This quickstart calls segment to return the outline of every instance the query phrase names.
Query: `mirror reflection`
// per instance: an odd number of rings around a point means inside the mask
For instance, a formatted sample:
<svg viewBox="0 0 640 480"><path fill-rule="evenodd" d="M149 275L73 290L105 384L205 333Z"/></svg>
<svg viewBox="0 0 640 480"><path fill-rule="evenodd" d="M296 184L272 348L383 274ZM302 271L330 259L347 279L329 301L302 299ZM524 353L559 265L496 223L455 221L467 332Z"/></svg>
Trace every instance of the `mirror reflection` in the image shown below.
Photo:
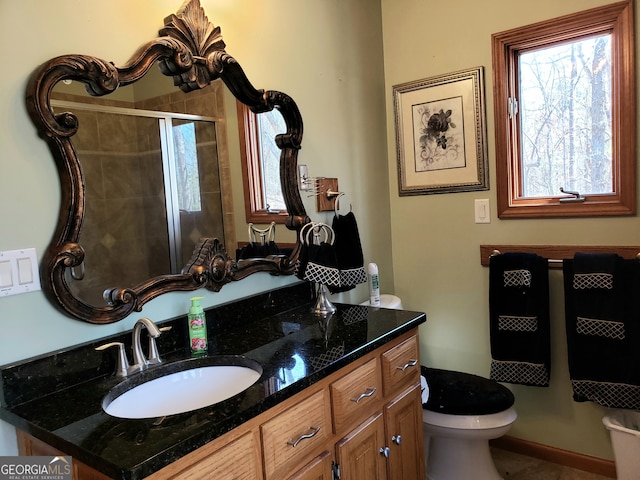
<svg viewBox="0 0 640 480"><path fill-rule="evenodd" d="M260 158L263 208L269 213L276 213L282 211L286 211L286 207L282 193L279 174L279 165L280 151L274 141L277 135L286 132L286 126L283 118L277 110L263 113L257 116L257 128L259 136L259 156Z"/></svg>
<svg viewBox="0 0 640 480"><path fill-rule="evenodd" d="M245 195L245 216L247 223L259 223L266 224L271 222L284 223L288 214L285 200L283 195L280 177L280 151L275 142L276 135L286 133L286 122L277 109L257 114L246 105L236 101L238 121L243 180Z"/></svg>
<svg viewBox="0 0 640 480"><path fill-rule="evenodd" d="M46 141L57 164L61 190L60 217L52 239L42 259L42 286L51 301L66 314L83 321L100 324L120 321L158 295L173 291L190 291L202 288L217 292L228 282L241 280L257 272L293 275L301 248L298 240L290 253L235 261L224 247L236 245L230 194L220 187L231 184L226 133L223 92L227 90L256 115L277 110L286 126L274 139L279 152L278 175L286 209L285 227L296 232L309 221L297 185L297 157L303 134L303 120L294 99L277 90L258 90L251 84L238 62L226 52L220 28L210 23L198 0L187 0L176 14L168 16L158 36L137 49L131 59L123 66L89 55L60 55L40 65L28 81L26 96L28 111L41 137ZM147 80L159 71L169 90Z"/></svg>
<svg viewBox="0 0 640 480"><path fill-rule="evenodd" d="M92 97L84 93L84 86L78 82L59 82L52 95L52 106L56 112L69 111L78 117L79 129L73 143L84 174L86 202L85 218L80 238L85 252L84 265L67 271L67 280L73 293L86 302L96 305L104 304L103 291L116 286L133 286L155 276L180 273L191 257L198 241L204 237L216 237L226 246L227 238L234 239L232 222L225 223L225 209L220 178L220 165L229 161L220 159L219 142L223 143L222 151L228 151L218 131L226 120L220 79L207 88L189 95L176 91L169 79L161 75L157 68L151 70L140 82L119 89L108 97Z"/></svg>

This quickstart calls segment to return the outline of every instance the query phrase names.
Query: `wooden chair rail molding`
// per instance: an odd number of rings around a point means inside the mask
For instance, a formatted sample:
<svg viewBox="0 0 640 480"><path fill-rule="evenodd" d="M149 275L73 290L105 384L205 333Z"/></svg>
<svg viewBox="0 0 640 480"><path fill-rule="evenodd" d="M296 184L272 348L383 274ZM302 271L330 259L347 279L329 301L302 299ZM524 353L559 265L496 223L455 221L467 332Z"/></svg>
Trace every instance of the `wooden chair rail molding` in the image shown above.
<svg viewBox="0 0 640 480"><path fill-rule="evenodd" d="M568 245L495 245L480 245L480 262L482 266L489 266L489 260L492 253L497 251L501 253L513 252L530 253L534 253L546 258L557 261L549 263L550 268L562 268L562 264L561 260L567 258L572 258L576 252L587 253L615 253L626 259L640 258L640 246L590 246Z"/></svg>

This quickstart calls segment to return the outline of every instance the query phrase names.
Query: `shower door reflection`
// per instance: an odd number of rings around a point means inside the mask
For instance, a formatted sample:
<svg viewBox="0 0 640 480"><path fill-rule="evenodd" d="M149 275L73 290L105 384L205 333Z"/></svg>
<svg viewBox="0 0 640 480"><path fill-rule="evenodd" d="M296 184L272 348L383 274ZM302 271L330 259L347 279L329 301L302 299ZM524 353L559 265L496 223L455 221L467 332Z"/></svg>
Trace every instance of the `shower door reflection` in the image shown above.
<svg viewBox="0 0 640 480"><path fill-rule="evenodd" d="M176 183L170 191L176 193L167 204L167 211L172 211L173 225L169 225L169 231L172 265L172 273L179 273L182 268L190 259L197 243L203 237L218 237L224 243L223 207L217 150L216 129L215 123L201 120L174 120L171 127L174 156L166 155L166 168L170 173L170 179Z"/></svg>
<svg viewBox="0 0 640 480"><path fill-rule="evenodd" d="M67 279L74 294L91 305L104 304L103 293L105 289L137 286L149 278L170 273L178 273L191 257L195 244L203 237L217 237L224 243L223 215L216 130L216 124L213 120L189 115L108 107L64 104L64 110L74 112L82 126L74 140L85 178L86 210L80 242L85 252L83 269L76 269Z"/></svg>

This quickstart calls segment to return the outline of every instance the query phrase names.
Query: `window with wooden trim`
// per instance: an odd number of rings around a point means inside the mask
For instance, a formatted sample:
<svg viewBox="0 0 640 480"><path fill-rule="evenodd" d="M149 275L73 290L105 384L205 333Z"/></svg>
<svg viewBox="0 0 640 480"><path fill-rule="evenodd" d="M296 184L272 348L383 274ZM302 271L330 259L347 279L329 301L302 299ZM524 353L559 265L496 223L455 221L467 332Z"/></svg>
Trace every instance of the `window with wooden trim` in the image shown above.
<svg viewBox="0 0 640 480"><path fill-rule="evenodd" d="M274 142L277 134L286 132L286 126L283 117L277 109L256 115L244 104L237 102L240 145L242 164L246 219L247 223L284 223L288 215L281 188L280 175L280 157L281 151Z"/></svg>
<svg viewBox="0 0 640 480"><path fill-rule="evenodd" d="M624 1L492 35L498 217L503 218L621 215L636 214L635 54L633 2Z"/></svg>

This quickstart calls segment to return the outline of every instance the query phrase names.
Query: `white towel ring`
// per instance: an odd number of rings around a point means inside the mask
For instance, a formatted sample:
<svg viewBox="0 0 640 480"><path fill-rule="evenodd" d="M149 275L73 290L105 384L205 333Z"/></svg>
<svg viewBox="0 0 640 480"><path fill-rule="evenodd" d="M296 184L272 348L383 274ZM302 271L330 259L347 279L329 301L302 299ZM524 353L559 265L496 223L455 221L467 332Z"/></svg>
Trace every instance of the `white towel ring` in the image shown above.
<svg viewBox="0 0 640 480"><path fill-rule="evenodd" d="M275 241L275 229L276 225L274 221L269 226L264 229L260 229L256 227L253 223L248 223L248 235L250 243L257 243L259 238L260 245L265 245L269 242Z"/></svg>
<svg viewBox="0 0 640 480"><path fill-rule="evenodd" d="M300 231L300 241L306 245L310 245L310 239L309 235L313 232L313 244L318 244L323 241L322 236L324 233L324 242L333 245L335 238L335 234L332 228L327 224L320 222L310 222L303 226ZM315 243L317 239L319 243Z"/></svg>

